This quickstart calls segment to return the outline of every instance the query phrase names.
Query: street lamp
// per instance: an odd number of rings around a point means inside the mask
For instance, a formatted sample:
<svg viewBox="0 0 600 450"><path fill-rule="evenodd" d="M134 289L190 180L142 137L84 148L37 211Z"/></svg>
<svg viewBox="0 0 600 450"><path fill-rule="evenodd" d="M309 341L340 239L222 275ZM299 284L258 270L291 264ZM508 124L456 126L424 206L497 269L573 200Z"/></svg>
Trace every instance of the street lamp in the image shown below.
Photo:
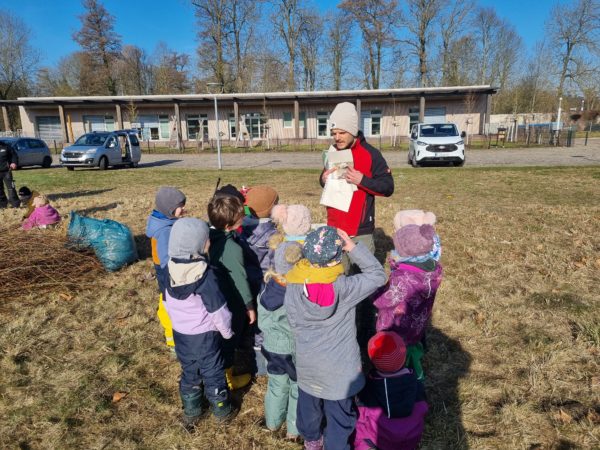
<svg viewBox="0 0 600 450"><path fill-rule="evenodd" d="M217 137L217 144L218 166L219 171L222 169L221 146L220 134L218 114L217 95L216 91L213 95L214 102L215 118ZM210 87L214 87L218 88L222 93L223 84L218 82L206 82L207 89L210 94Z"/></svg>

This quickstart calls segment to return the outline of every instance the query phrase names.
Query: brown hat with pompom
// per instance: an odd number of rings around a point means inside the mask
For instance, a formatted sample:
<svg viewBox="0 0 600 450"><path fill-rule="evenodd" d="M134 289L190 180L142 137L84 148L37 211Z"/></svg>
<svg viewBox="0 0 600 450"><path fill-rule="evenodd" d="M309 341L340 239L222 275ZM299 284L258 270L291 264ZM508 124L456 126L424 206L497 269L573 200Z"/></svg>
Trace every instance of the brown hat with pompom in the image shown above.
<svg viewBox="0 0 600 450"><path fill-rule="evenodd" d="M264 185L260 185L258 186L251 187L246 195L246 204L258 218L265 218L269 217L273 206L277 203L278 197L278 193L271 187Z"/></svg>

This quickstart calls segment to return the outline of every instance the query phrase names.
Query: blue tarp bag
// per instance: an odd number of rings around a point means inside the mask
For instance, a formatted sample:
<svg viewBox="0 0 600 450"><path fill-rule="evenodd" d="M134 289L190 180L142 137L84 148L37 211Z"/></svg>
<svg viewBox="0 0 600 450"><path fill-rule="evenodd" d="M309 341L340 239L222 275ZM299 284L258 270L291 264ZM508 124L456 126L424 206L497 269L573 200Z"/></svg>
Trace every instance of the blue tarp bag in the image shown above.
<svg viewBox="0 0 600 450"><path fill-rule="evenodd" d="M71 210L70 224L68 230L68 238L77 245L85 247L91 247L102 264L109 271L115 271L130 263L134 262L138 259L136 246L133 235L128 227L118 222L112 220L106 219L101 220L82 216Z"/></svg>

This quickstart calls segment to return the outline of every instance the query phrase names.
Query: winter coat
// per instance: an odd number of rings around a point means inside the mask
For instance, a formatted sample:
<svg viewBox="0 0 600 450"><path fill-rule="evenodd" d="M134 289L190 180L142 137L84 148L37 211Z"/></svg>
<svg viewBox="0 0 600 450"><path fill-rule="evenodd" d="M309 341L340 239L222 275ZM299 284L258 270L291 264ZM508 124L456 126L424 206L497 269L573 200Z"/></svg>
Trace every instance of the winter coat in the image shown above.
<svg viewBox="0 0 600 450"><path fill-rule="evenodd" d="M277 228L275 224L271 219L267 218L260 219L252 217L245 217L243 221L242 228L241 239L245 241L256 257L254 264L258 263L263 273L267 271L272 264L273 250L269 249L268 242L271 236L277 232Z"/></svg>
<svg viewBox="0 0 600 450"><path fill-rule="evenodd" d="M225 339L229 339L233 334L231 327L232 316L225 299L218 287L218 283L213 268L209 266L205 260L202 258L194 260L170 259L163 273L165 278L163 281L166 287L165 298L165 306L174 330L181 334L194 335L205 333L211 331L218 331Z"/></svg>
<svg viewBox="0 0 600 450"><path fill-rule="evenodd" d="M286 286L281 284L272 277L264 287L259 297L258 308L258 325L264 336L263 345L264 349L272 353L276 353L282 355L292 355L295 353L294 344L294 340L287 316L287 311L284 303L284 299L286 291Z"/></svg>
<svg viewBox="0 0 600 450"><path fill-rule="evenodd" d="M229 308L233 314L245 313L246 309L250 309L254 308L252 301L253 297L250 288L245 267L244 256L242 248L237 241L237 233L234 231L227 231L210 228L210 242L209 255L211 264L216 268L216 272L219 288L225 297Z"/></svg>
<svg viewBox="0 0 600 450"><path fill-rule="evenodd" d="M363 174L363 178L357 189L353 194L348 213L331 207L327 207L327 224L344 230L351 236L372 234L374 230L375 208L375 196L391 196L394 191L394 181L390 169L380 151L366 142L363 134L360 130L351 149L354 168ZM321 172L320 185L324 186Z"/></svg>
<svg viewBox="0 0 600 450"><path fill-rule="evenodd" d="M61 219L61 218L57 210L50 205L51 204L47 204L36 208L33 211L22 224L22 228L25 230L30 230L35 227L44 228L48 225L57 224Z"/></svg>
<svg viewBox="0 0 600 450"><path fill-rule="evenodd" d="M9 144L4 144L0 143L0 172L4 172L8 171L11 163L17 164L18 159L16 153Z"/></svg>
<svg viewBox="0 0 600 450"><path fill-rule="evenodd" d="M398 333L405 341L407 345L415 344L421 341L431 316L436 293L442 280L442 268L440 264L436 264L435 269L429 272L409 264L391 262L392 268L388 284L377 296L374 303L378 310L378 314L376 326L377 331L392 330Z"/></svg>
<svg viewBox="0 0 600 450"><path fill-rule="evenodd" d="M292 282L291 273L300 263L287 274L288 283L284 302L287 310L289 323L295 338L296 352L296 366L298 374L298 384L301 389L314 397L335 401L350 398L361 390L364 385L364 376L362 372L360 352L356 338L355 312L357 304L374 292L386 282L386 275L382 266L363 244L359 243L348 255L352 262L359 266L361 273L350 276L339 275L333 283L317 285Z"/></svg>

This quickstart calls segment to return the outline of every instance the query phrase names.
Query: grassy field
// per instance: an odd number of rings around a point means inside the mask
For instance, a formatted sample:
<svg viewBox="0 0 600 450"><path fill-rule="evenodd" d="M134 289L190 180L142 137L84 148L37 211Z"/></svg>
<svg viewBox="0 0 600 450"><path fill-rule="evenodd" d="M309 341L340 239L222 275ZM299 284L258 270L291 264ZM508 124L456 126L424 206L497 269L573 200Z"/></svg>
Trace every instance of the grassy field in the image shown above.
<svg viewBox="0 0 600 450"><path fill-rule="evenodd" d="M423 449L600 449L600 312L598 289L600 278L600 167L579 168L449 169L395 170L396 192L390 199L377 199L377 255L383 258L391 248L391 220L397 210L419 208L436 212L443 248L444 279L436 300L425 360L427 393L431 407L422 444ZM44 295L25 285L20 295L0 296L0 448L178 448L219 449L298 449L300 445L285 443L260 428L266 380L262 378L241 396L241 413L227 428L207 418L194 435L186 433L178 422L180 410L177 387L179 366L162 343L161 329L155 316L157 296L148 242L143 236L146 216L152 209L155 190L162 185L175 185L187 193L189 214L203 218L218 175L215 171L150 169L69 172L56 169L18 171L15 175L18 187L24 184L50 195L54 205L66 217L72 209L94 217L115 219L128 225L135 234L141 260L117 273L100 275L94 286L78 290L57 288ZM304 203L312 209L315 223L324 221L316 170L260 171L247 170L222 172L223 183L252 185L266 182L279 190L282 203ZM2 233L16 233L22 211L1 210ZM66 223L60 228L43 232L47 239L59 238L66 233ZM8 270L1 270L0 294L11 281ZM31 265L13 270L35 270L36 253L31 251ZM10 264L11 254L3 247L4 267ZM120 401L112 401L115 392L127 393Z"/></svg>

